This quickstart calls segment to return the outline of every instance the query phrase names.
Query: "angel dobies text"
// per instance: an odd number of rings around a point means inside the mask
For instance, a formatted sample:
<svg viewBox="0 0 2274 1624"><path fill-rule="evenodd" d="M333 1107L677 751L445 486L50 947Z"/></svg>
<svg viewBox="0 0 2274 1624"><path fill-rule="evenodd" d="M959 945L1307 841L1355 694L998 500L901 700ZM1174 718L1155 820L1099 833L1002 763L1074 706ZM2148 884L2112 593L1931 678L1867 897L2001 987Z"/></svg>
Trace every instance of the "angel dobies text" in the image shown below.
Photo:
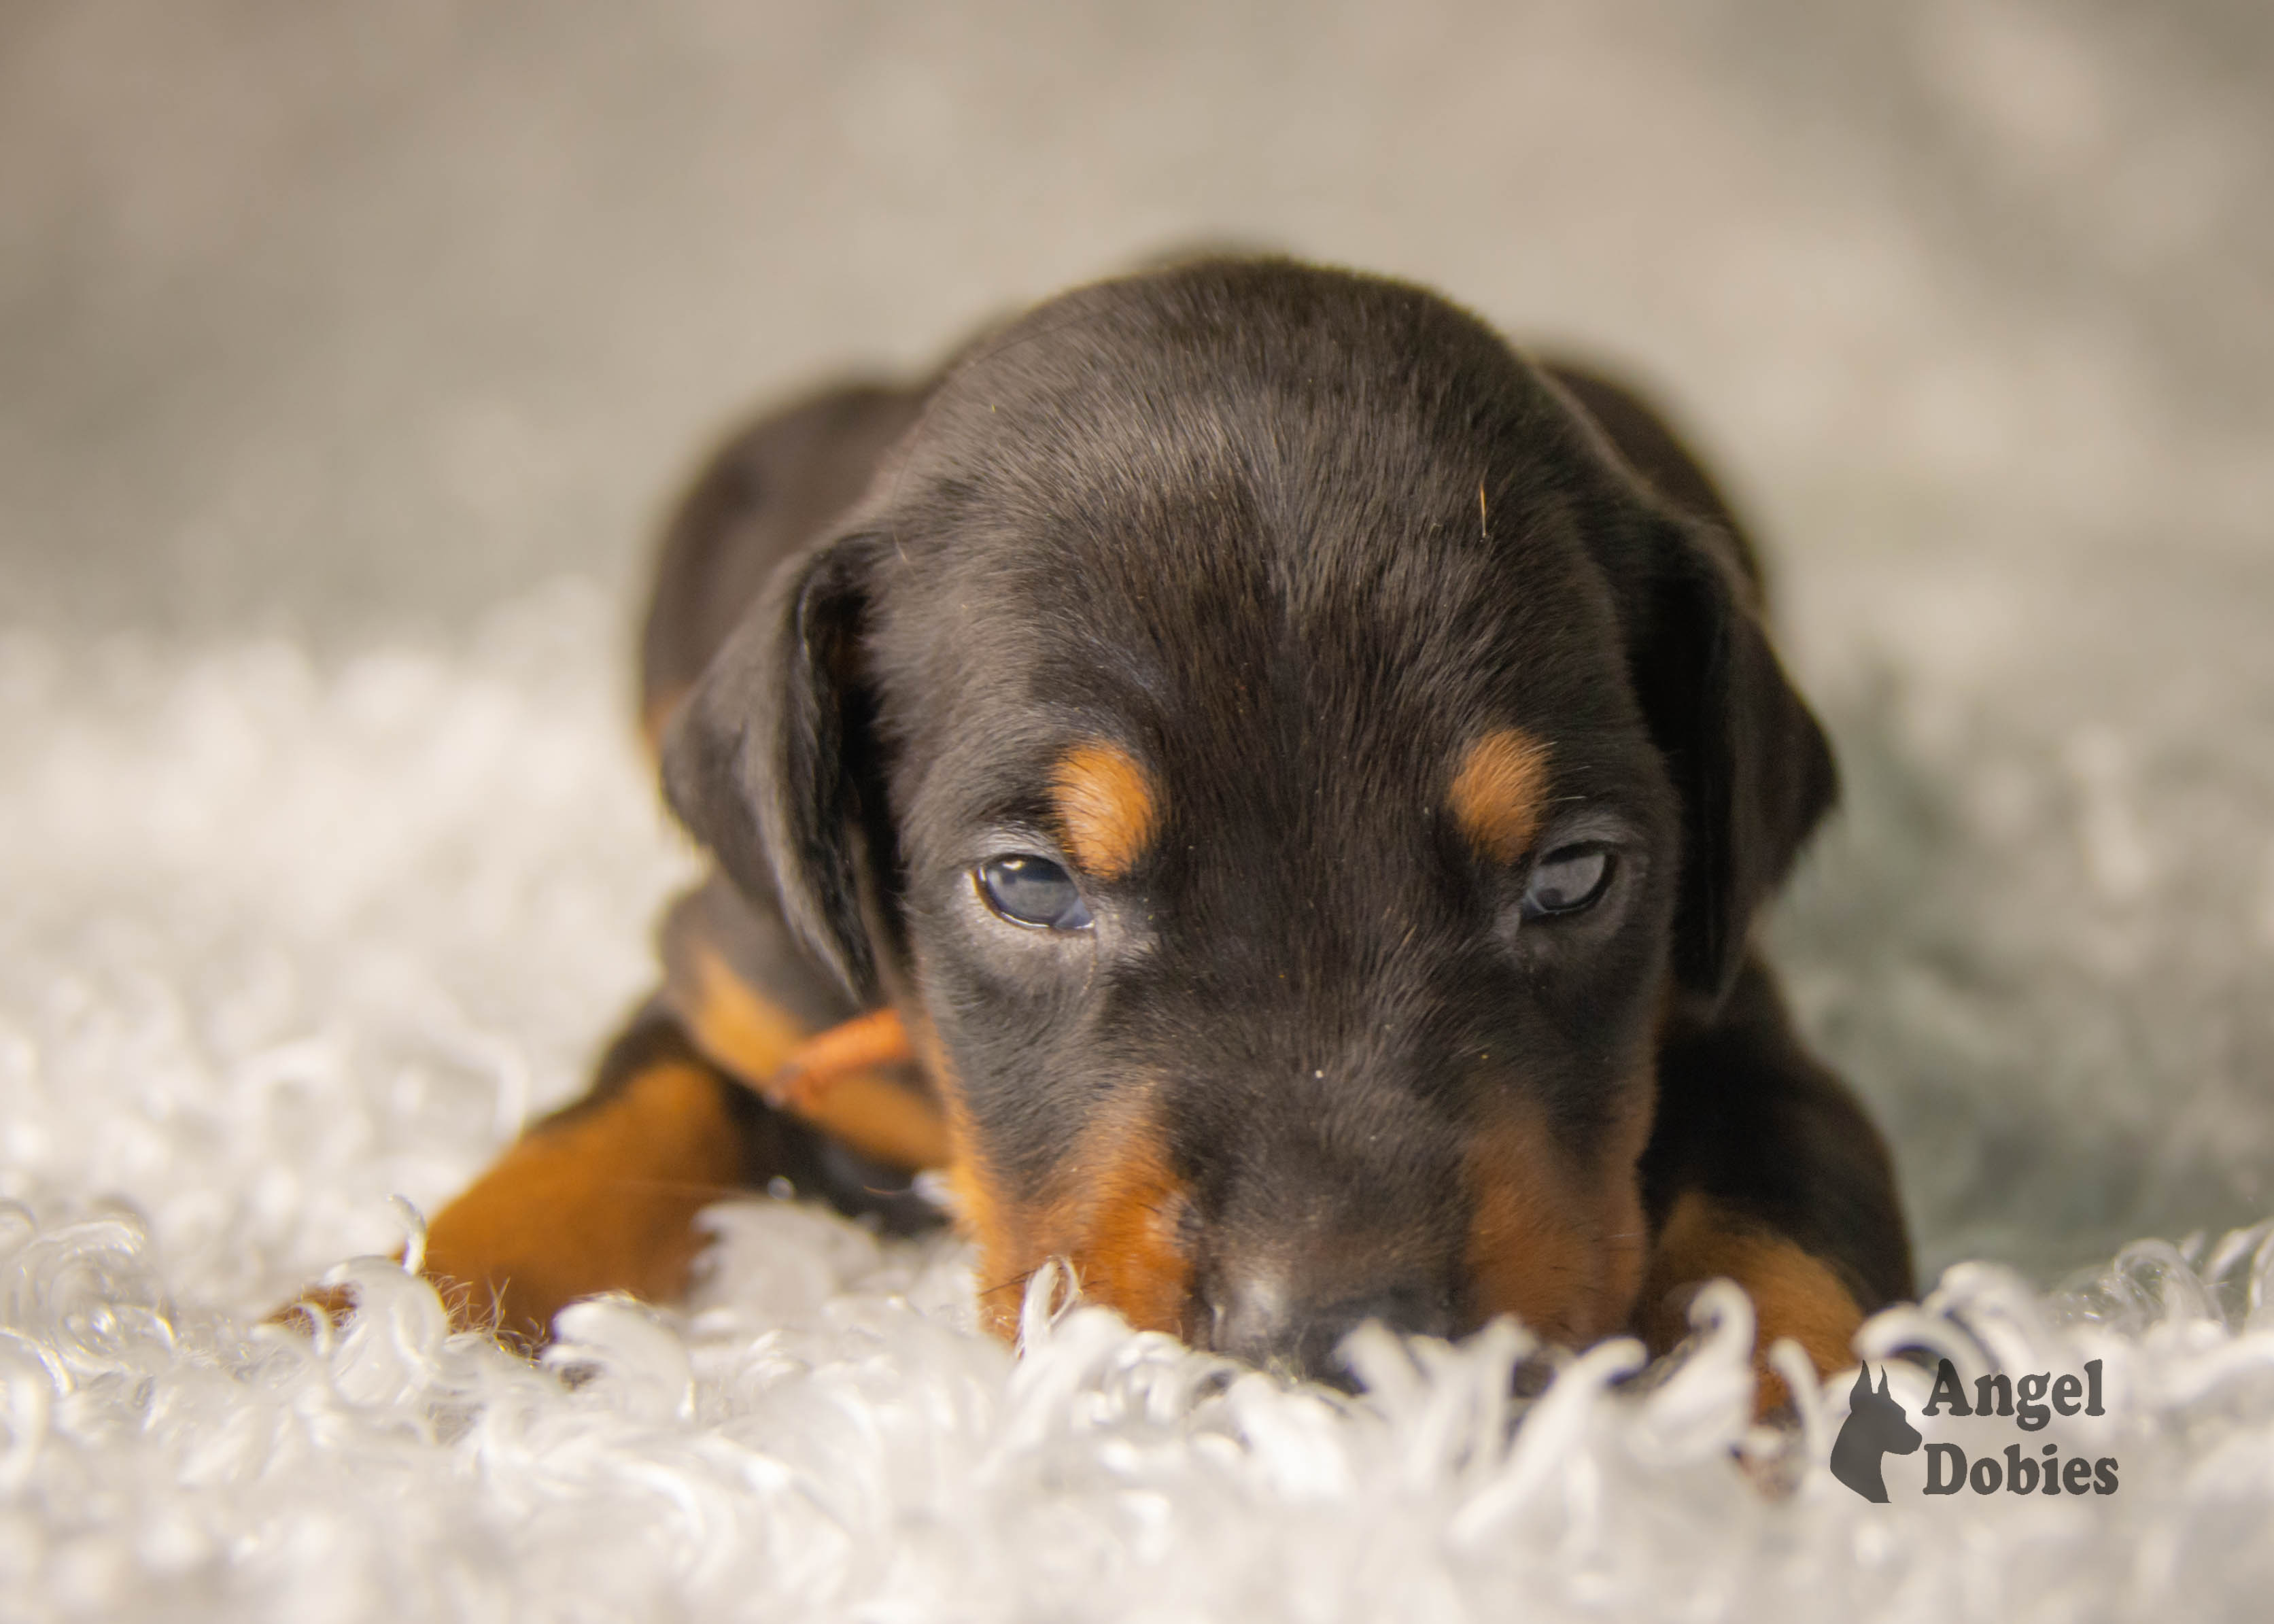
<svg viewBox="0 0 2274 1624"><path fill-rule="evenodd" d="M2046 1442L2037 1459L2016 1444L1972 1459L1955 1443L1938 1442L1926 1445L1927 1495L1954 1495L1969 1487L1976 1493L2112 1494L2118 1490L2118 1462L2113 1456L2059 1458L2058 1445ZM2087 1362L2083 1375L2033 1373L2013 1380L2002 1372L1979 1378L1971 1404L1951 1360L1939 1360L1932 1393L1920 1412L1923 1416L2010 1417L2022 1432L2042 1431L2055 1416L2103 1416L2101 1360Z"/></svg>

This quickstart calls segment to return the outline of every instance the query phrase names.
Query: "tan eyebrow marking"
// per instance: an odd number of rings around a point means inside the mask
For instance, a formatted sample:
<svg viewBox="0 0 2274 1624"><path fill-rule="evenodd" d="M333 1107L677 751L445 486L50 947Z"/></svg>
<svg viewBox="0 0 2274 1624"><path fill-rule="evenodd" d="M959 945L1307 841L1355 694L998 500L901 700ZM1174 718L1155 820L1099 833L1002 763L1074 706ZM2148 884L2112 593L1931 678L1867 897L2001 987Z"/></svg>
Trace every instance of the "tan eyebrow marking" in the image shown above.
<svg viewBox="0 0 2274 1624"><path fill-rule="evenodd" d="M1073 746L1058 760L1050 786L1058 831L1072 857L1085 872L1106 880L1121 878L1132 869L1159 824L1159 797L1149 773L1125 748L1106 741L1091 741Z"/></svg>
<svg viewBox="0 0 2274 1624"><path fill-rule="evenodd" d="M1524 855L1543 819L1550 748L1519 729L1502 728L1485 733L1466 748L1453 777L1448 799L1454 819L1466 838L1486 856L1501 862L1514 862Z"/></svg>

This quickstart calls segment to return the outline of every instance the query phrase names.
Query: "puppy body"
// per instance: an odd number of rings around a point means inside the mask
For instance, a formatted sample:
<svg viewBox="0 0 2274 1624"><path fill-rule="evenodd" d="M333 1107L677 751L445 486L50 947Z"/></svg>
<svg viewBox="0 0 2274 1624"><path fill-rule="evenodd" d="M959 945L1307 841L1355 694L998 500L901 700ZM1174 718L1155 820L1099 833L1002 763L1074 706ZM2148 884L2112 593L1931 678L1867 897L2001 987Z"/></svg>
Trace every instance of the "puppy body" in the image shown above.
<svg viewBox="0 0 2274 1624"><path fill-rule="evenodd" d="M580 1134L583 1177L531 1180L511 1158L435 1221L429 1264L531 1337L566 1297L612 1287L666 1291L685 1263L684 1219L722 1183L784 1177L848 1209L918 1222L907 1173L945 1164L993 1322L1007 1328L1032 1270L1058 1255L1130 1320L1249 1358L1330 1375L1339 1339L1363 1319L1452 1335L1507 1312L1569 1346L1632 1327L1662 1348L1682 1335L1683 1295L1717 1274L1751 1289L1769 1338L1796 1335L1822 1369L1841 1365L1862 1313L1911 1292L1909 1258L1886 1151L1850 1097L1794 1041L1750 929L1834 793L1829 751L1766 642L1751 552L1709 478L1647 407L1583 371L1530 365L1471 317L1413 288L1270 260L1193 265L1078 290L980 340L922 388L847 387L766 417L713 458L668 534L643 651L644 708L673 804L719 868L665 925L666 983L585 1102L525 1139L515 1158ZM895 1011L913 1065L869 1022L830 1091L792 1101L779 1081L806 1039L868 1011ZM670 1200L667 1148L637 1165L647 1243L606 1245L613 1143L689 1146Z"/></svg>

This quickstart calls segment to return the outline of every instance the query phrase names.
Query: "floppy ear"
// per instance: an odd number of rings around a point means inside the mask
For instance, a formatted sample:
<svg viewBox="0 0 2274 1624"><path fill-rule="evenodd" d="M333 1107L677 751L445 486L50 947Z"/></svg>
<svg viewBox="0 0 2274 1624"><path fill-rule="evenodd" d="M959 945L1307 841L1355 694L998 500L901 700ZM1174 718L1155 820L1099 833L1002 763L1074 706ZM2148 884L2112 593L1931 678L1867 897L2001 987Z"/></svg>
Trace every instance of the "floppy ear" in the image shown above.
<svg viewBox="0 0 2274 1624"><path fill-rule="evenodd" d="M1718 1004L1743 967L1753 914L1785 877L1803 845L1837 799L1837 776L1830 748L1817 721L1788 680L1761 626L1757 590L1741 567L1733 538L1704 522L1661 515L1653 524L1644 581L1629 588L1629 664L1650 730L1668 766L1683 804L1683 852L1675 925L1675 968L1682 983Z"/></svg>
<svg viewBox="0 0 2274 1624"><path fill-rule="evenodd" d="M662 744L663 786L673 812L714 856L734 885L754 898L777 896L783 917L808 949L863 1004L873 1001L877 987L876 955L861 906L863 864L861 781L870 778L871 700L861 679L861 640L877 546L873 538L854 535L784 564L742 624L720 649L672 722Z"/></svg>

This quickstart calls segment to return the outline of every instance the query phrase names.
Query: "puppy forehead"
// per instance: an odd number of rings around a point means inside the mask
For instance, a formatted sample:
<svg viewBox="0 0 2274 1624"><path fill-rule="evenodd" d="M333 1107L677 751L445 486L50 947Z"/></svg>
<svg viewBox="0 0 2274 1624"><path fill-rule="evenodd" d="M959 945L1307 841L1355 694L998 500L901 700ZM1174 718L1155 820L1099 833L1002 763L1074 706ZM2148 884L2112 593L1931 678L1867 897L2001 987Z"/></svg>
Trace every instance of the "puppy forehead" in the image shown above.
<svg viewBox="0 0 2274 1624"><path fill-rule="evenodd" d="M1367 838L1442 815L1487 859L1514 861L1544 823L1555 792L1630 754L1642 735L1615 623L1562 558L1444 560L1425 532L1413 541L1393 583L1302 568L1284 549L1233 537L1206 551L1139 530L1111 547L1046 534L1022 550L975 547L939 588L914 593L907 628L930 652L891 687L903 736L922 741L904 756L903 808L922 842L945 858L969 845L974 824L1045 829L1081 868L1104 880L1129 876L1178 824L1181 841L1224 836L1238 825L1317 829L1329 806L1352 803L1335 838Z"/></svg>
<svg viewBox="0 0 2274 1624"><path fill-rule="evenodd" d="M1026 818L1092 831L1113 869L1176 813L1210 822L1196 794L1247 810L1364 772L1379 785L1407 774L1442 807L1456 753L1502 720L1542 740L1639 733L1617 614L1586 536L1597 521L1623 522L1567 420L1495 340L1445 345L1442 317L1405 302L1419 327L1366 316L1287 329L1257 349L1252 323L1102 324L1095 297L1005 343L952 380L878 520L897 540L882 637L889 726L924 743L910 770L975 818L1027 796ZM1506 749L1467 775L1465 804L1479 845L1504 850L1523 823ZM1141 808L1128 771L1059 771L1060 757L1094 736L1121 740L1149 785ZM1377 304L1405 296L1329 282L1317 291ZM1590 754L1558 744L1559 774ZM1102 343L1121 365L1096 365Z"/></svg>

